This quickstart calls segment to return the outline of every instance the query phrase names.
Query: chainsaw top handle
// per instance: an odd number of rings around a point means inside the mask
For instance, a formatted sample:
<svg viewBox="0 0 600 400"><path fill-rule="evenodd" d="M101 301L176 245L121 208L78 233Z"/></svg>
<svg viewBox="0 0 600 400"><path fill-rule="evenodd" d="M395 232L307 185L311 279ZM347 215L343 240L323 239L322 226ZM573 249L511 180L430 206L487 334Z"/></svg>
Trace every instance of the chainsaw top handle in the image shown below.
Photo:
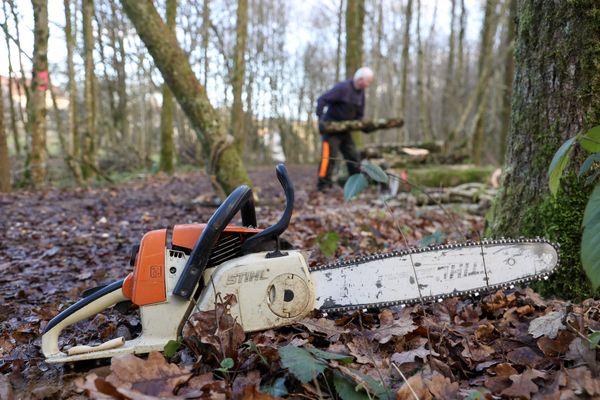
<svg viewBox="0 0 600 400"><path fill-rule="evenodd" d="M238 211L242 211L243 225L256 225L256 218L254 208L253 197L251 188L245 185L241 185L230 194L211 217L204 228L194 247L172 293L187 300L192 296L194 289L199 281L209 261L212 250L218 241L222 233ZM284 189L286 197L286 207L283 215L277 223L252 237L246 240L245 244L251 240L256 244L275 238L285 231L290 221L293 209L294 195L293 187L284 165L280 163L276 168L278 178Z"/></svg>
<svg viewBox="0 0 600 400"><path fill-rule="evenodd" d="M277 223L249 238L243 243L242 247L243 253L250 253L257 250L262 250L263 245L267 242L278 241L279 236L287 229L292 215L294 204L294 188L284 164L278 164L276 167L276 171L278 179L284 191L286 201L286 205L283 213L280 219Z"/></svg>
<svg viewBox="0 0 600 400"><path fill-rule="evenodd" d="M212 249L218 241L221 234L237 212L243 208L248 211L249 207L248 204L253 201L253 197L251 188L245 185L241 185L234 190L219 207L206 224L189 257L173 292L176 295L186 299L190 298L195 287L208 263Z"/></svg>

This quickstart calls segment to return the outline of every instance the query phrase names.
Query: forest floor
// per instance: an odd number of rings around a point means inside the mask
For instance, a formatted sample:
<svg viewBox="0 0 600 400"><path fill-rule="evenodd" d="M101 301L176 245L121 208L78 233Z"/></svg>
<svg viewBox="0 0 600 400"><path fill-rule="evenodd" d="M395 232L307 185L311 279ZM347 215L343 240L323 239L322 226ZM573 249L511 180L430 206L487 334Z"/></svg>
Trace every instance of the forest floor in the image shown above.
<svg viewBox="0 0 600 400"><path fill-rule="evenodd" d="M208 324L190 332L203 342L188 340L168 361L158 352L146 357L126 356L105 361L60 365L46 364L40 349L40 332L50 319L87 289L123 278L130 272L129 253L145 232L178 224L207 221L215 208L200 205L212 193L207 176L200 172L142 177L122 184L90 189L51 189L35 192L22 191L0 197L0 357L0 398L90 398L149 399L159 398L270 399L279 396L297 398L366 398L431 399L526 398L545 399L600 398L598 350L589 342L588 332L600 330L600 301L588 300L578 305L541 297L528 287L502 291L479 298L450 298L438 303L341 315L329 319L317 314L291 327L239 335L232 320L223 315L217 336ZM483 218L428 208L425 212L412 206L390 208L383 206L374 188L350 203L344 203L342 189L326 194L315 193L315 166L289 167L296 190L296 207L286 237L296 247L310 251L310 265L373 252L389 251L422 244L433 238L447 240L477 239L483 228ZM64 345L103 341L114 336L132 336L140 329L136 313L124 315L111 311L76 325L63 335ZM271 168L257 168L250 171L260 199L256 211L261 228L276 222L283 208L283 195Z"/></svg>

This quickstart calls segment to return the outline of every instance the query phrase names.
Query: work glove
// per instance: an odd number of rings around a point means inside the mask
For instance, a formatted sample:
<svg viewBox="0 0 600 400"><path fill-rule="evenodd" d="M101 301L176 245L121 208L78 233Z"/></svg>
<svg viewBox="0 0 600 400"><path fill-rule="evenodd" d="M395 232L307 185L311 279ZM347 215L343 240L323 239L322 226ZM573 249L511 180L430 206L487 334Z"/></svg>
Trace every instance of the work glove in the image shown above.
<svg viewBox="0 0 600 400"><path fill-rule="evenodd" d="M326 127L326 122L321 120L319 120L318 125L319 133L324 135Z"/></svg>
<svg viewBox="0 0 600 400"><path fill-rule="evenodd" d="M371 125L367 125L361 130L364 132L368 134L369 134L377 130L378 129L374 127L376 126Z"/></svg>

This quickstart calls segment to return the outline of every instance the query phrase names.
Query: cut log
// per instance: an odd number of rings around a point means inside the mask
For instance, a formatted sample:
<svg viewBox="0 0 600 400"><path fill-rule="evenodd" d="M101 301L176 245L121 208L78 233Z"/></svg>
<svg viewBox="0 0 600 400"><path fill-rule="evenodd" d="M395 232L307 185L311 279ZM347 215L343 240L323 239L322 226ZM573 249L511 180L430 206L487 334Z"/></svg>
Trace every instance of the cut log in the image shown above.
<svg viewBox="0 0 600 400"><path fill-rule="evenodd" d="M404 125L404 119L378 119L373 121L363 120L335 121L329 121L325 122L325 133L338 133L354 131L372 132L377 130L398 128Z"/></svg>

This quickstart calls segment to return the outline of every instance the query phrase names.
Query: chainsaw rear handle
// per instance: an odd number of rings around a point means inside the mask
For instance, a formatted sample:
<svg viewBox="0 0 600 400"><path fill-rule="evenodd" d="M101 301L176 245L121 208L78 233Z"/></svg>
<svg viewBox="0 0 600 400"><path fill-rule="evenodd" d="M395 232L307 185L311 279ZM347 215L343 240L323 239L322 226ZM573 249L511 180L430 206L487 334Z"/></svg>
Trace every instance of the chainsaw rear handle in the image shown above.
<svg viewBox="0 0 600 400"><path fill-rule="evenodd" d="M196 285L199 281L208 263L212 250L218 241L221 234L240 209L247 219L252 219L252 213L255 224L256 220L253 203L253 196L251 188L245 185L241 185L232 192L219 207L206 224L189 257L173 292L176 295L186 300L189 300Z"/></svg>
<svg viewBox="0 0 600 400"><path fill-rule="evenodd" d="M242 247L243 253L249 253L256 248L260 248L260 245L268 241L278 240L278 238L287 228L291 219L293 210L295 197L294 194L294 188L284 164L278 164L276 167L276 171L278 179L284 191L286 201L286 205L283 214L278 222L274 225L249 238L243 243Z"/></svg>
<svg viewBox="0 0 600 400"><path fill-rule="evenodd" d="M122 292L122 288L124 280L122 279L106 286L92 293L76 302L56 316L47 324L42 333L42 351L46 357L59 354L61 353L58 346L58 340L61 332L64 328L77 322L88 318L120 302L128 300Z"/></svg>

